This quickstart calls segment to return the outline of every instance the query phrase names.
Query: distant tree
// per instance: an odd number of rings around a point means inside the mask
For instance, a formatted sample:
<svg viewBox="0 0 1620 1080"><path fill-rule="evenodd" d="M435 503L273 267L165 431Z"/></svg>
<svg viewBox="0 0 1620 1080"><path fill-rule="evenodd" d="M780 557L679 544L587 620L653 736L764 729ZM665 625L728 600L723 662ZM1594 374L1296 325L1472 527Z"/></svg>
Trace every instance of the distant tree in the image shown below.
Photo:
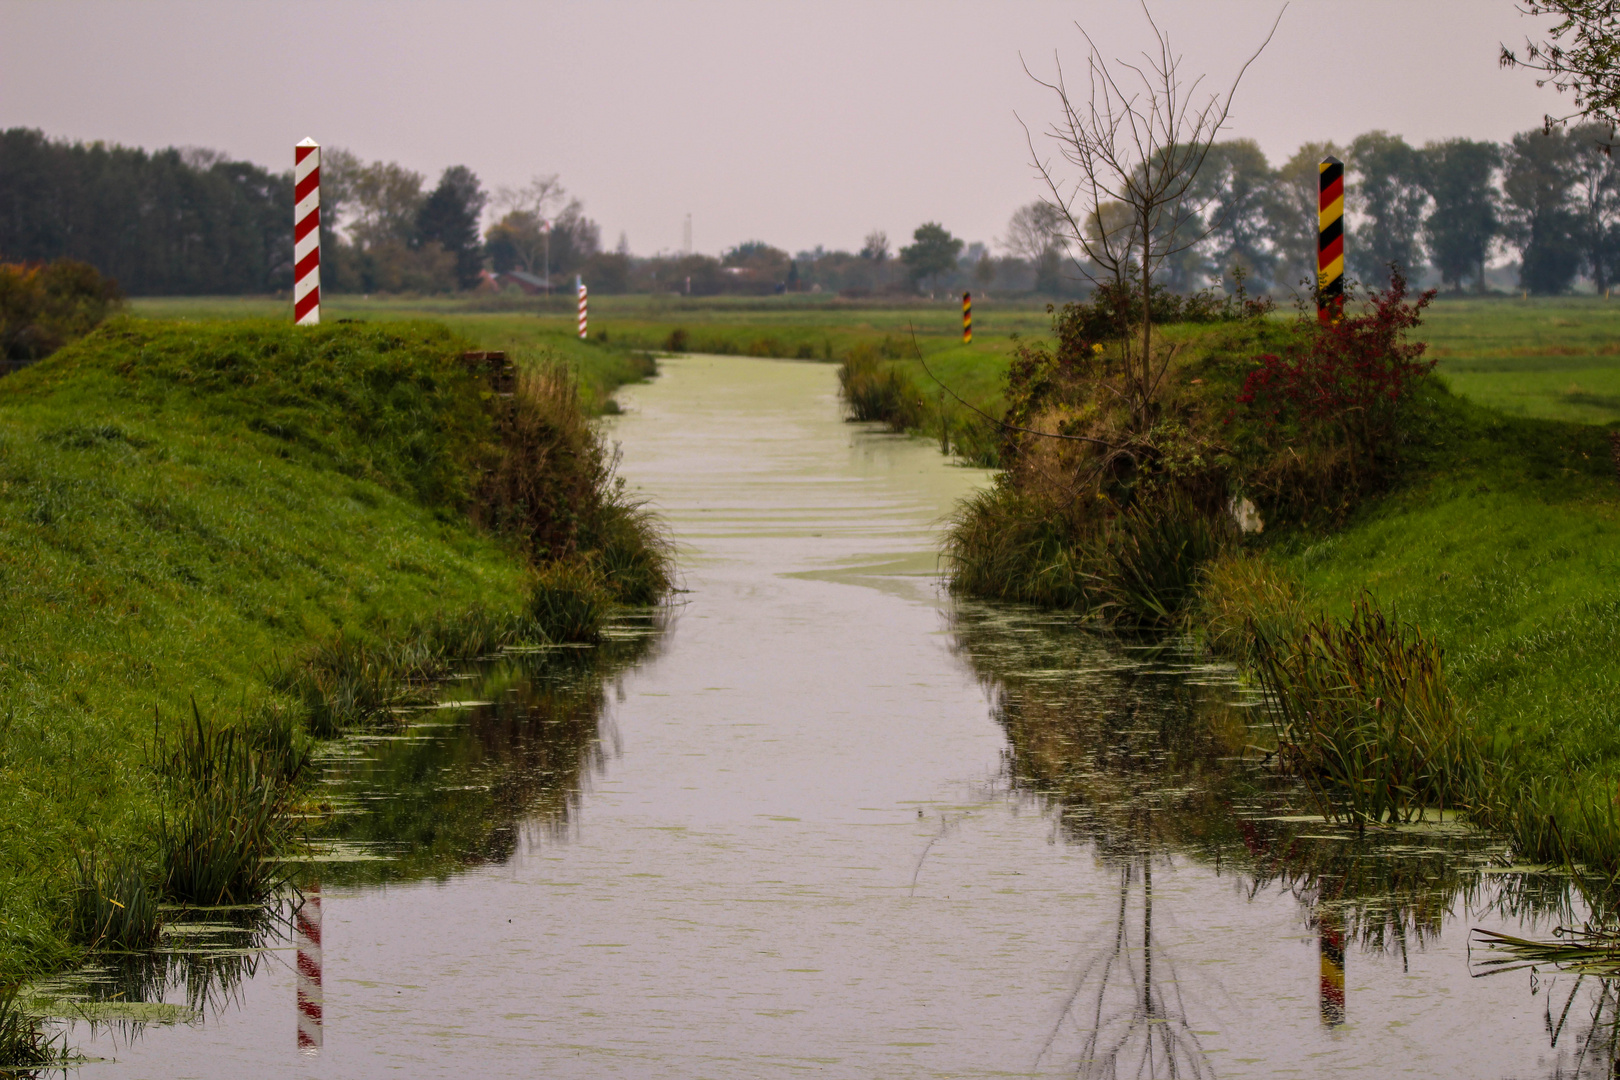
<svg viewBox="0 0 1620 1080"><path fill-rule="evenodd" d="M585 215L583 205L578 199L571 199L552 222L550 242L551 269L555 272L569 274L576 272L580 265L600 251L600 225Z"/></svg>
<svg viewBox="0 0 1620 1080"><path fill-rule="evenodd" d="M1348 205L1359 212L1363 220L1346 240L1346 263L1352 274L1366 281L1382 280L1388 273L1389 264L1396 263L1407 273L1415 273L1425 263L1421 241L1429 196L1424 184L1424 158L1400 136L1376 130L1357 137L1349 147L1347 167L1353 175L1346 187Z"/></svg>
<svg viewBox="0 0 1620 1080"><path fill-rule="evenodd" d="M790 272L791 260L786 252L760 240L750 240L724 252L720 263L726 272L722 278L724 291L761 294L771 292L779 285L784 284Z"/></svg>
<svg viewBox="0 0 1620 1080"><path fill-rule="evenodd" d="M1620 0L1525 0L1519 10L1532 17L1553 16L1560 20L1550 31L1550 39L1539 42L1526 40L1523 56L1502 44L1498 59L1503 67L1524 67L1546 76L1537 80L1537 86L1551 84L1561 93L1571 93L1574 110L1563 117L1545 116L1544 131L1580 117L1606 126L1608 140L1613 141L1615 128L1620 125Z"/></svg>
<svg viewBox="0 0 1620 1080"><path fill-rule="evenodd" d="M1557 294L1566 291L1580 270L1583 253L1579 234L1581 219L1572 201L1575 166L1573 149L1564 131L1556 128L1522 133L1514 137L1507 152L1503 188L1506 199L1506 233L1521 251L1520 285L1527 290L1540 294Z"/></svg>
<svg viewBox="0 0 1620 1080"><path fill-rule="evenodd" d="M1063 248L1066 224L1061 209L1045 201L1036 201L1021 207L1013 213L1008 222L1007 231L1000 243L1006 253L1037 264L1049 249L1054 247Z"/></svg>
<svg viewBox="0 0 1620 1080"><path fill-rule="evenodd" d="M1209 236L1203 246L1215 274L1224 280L1236 266L1243 268L1251 288L1269 289L1275 280L1277 264L1273 234L1278 178L1258 144L1250 138L1213 143L1199 176L1199 187L1208 192L1204 213Z"/></svg>
<svg viewBox="0 0 1620 1080"><path fill-rule="evenodd" d="M485 247L496 273L507 273L518 270L537 275L543 274L547 241L539 218L530 211L513 209L508 211L485 232Z"/></svg>
<svg viewBox="0 0 1620 1080"><path fill-rule="evenodd" d="M416 230L418 244L436 242L456 259L457 285L466 290L479 284L484 255L479 232L479 220L487 198L476 175L464 166L453 166L445 170L437 187L427 197L419 211Z"/></svg>
<svg viewBox="0 0 1620 1080"><path fill-rule="evenodd" d="M1316 277L1320 161L1330 156L1341 160L1347 155L1343 149L1330 142L1307 142L1277 171L1269 227L1277 260L1276 281L1280 284L1310 288Z"/></svg>
<svg viewBox="0 0 1620 1080"><path fill-rule="evenodd" d="M963 241L953 236L939 223L927 222L917 228L913 235L913 243L900 249L901 260L905 263L912 281L916 285L926 281L936 285L941 277L956 269L957 258L963 247Z"/></svg>
<svg viewBox="0 0 1620 1080"><path fill-rule="evenodd" d="M349 181L353 210L348 232L352 241L363 249L390 242L408 246L415 240L417 219L424 202L423 176L396 163L379 161L360 167Z"/></svg>
<svg viewBox="0 0 1620 1080"><path fill-rule="evenodd" d="M606 294L617 294L630 291L631 259L628 254L616 252L599 252L588 259L581 268L581 274L593 293Z"/></svg>
<svg viewBox="0 0 1620 1080"><path fill-rule="evenodd" d="M784 284L785 291L790 292L797 292L800 288L800 279L797 262L790 259L788 265L788 269Z"/></svg>
<svg viewBox="0 0 1620 1080"><path fill-rule="evenodd" d="M1460 293L1465 279L1472 278L1478 291L1484 291L1484 269L1491 245L1500 228L1493 178L1502 161L1502 151L1496 144L1460 138L1426 144L1422 151L1424 184L1434 206L1423 227L1432 262L1444 282Z"/></svg>
<svg viewBox="0 0 1620 1080"><path fill-rule="evenodd" d="M496 272L505 273L515 269L541 276L558 267L554 245L557 237L546 235L552 228L552 218L567 197L557 174L537 174L526 184L519 187L503 186L497 189L494 202L503 215L485 234L486 248Z"/></svg>
<svg viewBox="0 0 1620 1080"><path fill-rule="evenodd" d="M1578 234L1586 268L1598 292L1606 291L1614 281L1616 260L1620 255L1620 163L1615 162L1609 142L1613 133L1602 124L1582 124L1568 129L1573 176L1572 193L1573 205L1579 219Z"/></svg>
<svg viewBox="0 0 1620 1080"><path fill-rule="evenodd" d="M890 250L889 241L885 232L881 230L873 230L867 234L864 240L864 245L860 252L860 257L867 259L879 264L886 262L890 257Z"/></svg>
<svg viewBox="0 0 1620 1080"><path fill-rule="evenodd" d="M994 281L996 276L996 264L987 250L980 258L974 266L973 277L976 285L982 289L988 288Z"/></svg>

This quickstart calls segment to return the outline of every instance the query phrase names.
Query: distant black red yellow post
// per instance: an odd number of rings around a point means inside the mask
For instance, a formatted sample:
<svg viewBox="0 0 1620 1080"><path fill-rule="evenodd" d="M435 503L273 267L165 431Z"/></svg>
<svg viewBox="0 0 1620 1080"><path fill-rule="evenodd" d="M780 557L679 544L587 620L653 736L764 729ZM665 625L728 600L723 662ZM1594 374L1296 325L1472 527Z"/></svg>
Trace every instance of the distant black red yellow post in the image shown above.
<svg viewBox="0 0 1620 1080"><path fill-rule="evenodd" d="M972 340L971 294L965 291L962 298L963 312L963 344L970 344Z"/></svg>
<svg viewBox="0 0 1620 1080"><path fill-rule="evenodd" d="M1325 323L1334 321L1342 311L1344 292L1344 245L1343 224L1344 202L1343 163L1330 155L1319 163L1318 318Z"/></svg>

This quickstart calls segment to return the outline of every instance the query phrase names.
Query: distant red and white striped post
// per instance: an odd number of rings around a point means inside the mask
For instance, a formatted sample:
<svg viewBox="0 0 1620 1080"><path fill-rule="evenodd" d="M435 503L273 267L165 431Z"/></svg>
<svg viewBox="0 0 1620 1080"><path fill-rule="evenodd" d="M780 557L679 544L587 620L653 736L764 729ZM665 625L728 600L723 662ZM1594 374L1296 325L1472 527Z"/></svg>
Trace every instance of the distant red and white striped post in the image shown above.
<svg viewBox="0 0 1620 1080"><path fill-rule="evenodd" d="M585 339L587 335L587 289L580 276L576 275L576 282L578 302L578 331L580 339Z"/></svg>
<svg viewBox="0 0 1620 1080"><path fill-rule="evenodd" d="M319 210L320 146L311 139L307 138L295 146L295 209L294 232L295 246L294 313L296 325L318 325L320 312L320 214Z"/></svg>
<svg viewBox="0 0 1620 1080"><path fill-rule="evenodd" d="M318 1054L323 1044L323 1010L321 920L321 897L318 883L312 883L295 917L296 971L297 1043L299 1052L310 1055Z"/></svg>

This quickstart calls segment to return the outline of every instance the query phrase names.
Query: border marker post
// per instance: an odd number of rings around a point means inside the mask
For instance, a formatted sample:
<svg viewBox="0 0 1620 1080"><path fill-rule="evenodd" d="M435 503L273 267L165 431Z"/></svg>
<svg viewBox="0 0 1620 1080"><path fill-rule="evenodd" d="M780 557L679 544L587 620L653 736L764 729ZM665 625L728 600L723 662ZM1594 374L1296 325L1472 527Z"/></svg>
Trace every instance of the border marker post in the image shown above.
<svg viewBox="0 0 1620 1080"><path fill-rule="evenodd" d="M580 275L576 275L576 282L578 310L578 337L584 340L587 336L587 289Z"/></svg>
<svg viewBox="0 0 1620 1080"><path fill-rule="evenodd" d="M963 319L963 344L972 344L972 323L971 292L964 292L962 297Z"/></svg>
<svg viewBox="0 0 1620 1080"><path fill-rule="evenodd" d="M1330 155L1319 162L1319 212L1317 294L1318 320L1324 324L1336 321L1342 314L1344 298L1344 202L1343 163Z"/></svg>
<svg viewBox="0 0 1620 1080"><path fill-rule="evenodd" d="M320 167L320 146L310 137L295 145L294 272L294 325L318 325L320 320Z"/></svg>

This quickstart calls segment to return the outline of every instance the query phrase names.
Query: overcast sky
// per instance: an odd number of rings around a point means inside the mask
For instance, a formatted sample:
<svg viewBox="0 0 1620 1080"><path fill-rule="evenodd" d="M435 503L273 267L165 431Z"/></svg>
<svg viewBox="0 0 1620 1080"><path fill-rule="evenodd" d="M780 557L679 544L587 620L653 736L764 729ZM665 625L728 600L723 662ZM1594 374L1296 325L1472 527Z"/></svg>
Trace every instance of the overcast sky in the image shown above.
<svg viewBox="0 0 1620 1080"><path fill-rule="evenodd" d="M817 245L855 249L873 227L901 243L922 220L937 220L966 240L995 241L1013 209L1040 196L1019 118L1037 129L1055 116L1054 102L1022 69L1050 77L1056 56L1077 72L1084 56L1077 20L1113 55L1134 56L1151 41L1140 8L1130 0L970 3L819 0L813 3L543 2L186 3L0 0L0 126L38 127L53 136L147 147L202 145L278 168L290 168L293 144L304 136L436 176L447 164L467 164L491 188L554 172L600 224L608 247L624 232L637 254L680 248L684 214L692 213L695 248L711 252L757 237L792 251ZM1227 134L1256 139L1275 163L1307 140L1344 140L1378 127L1417 141L1456 136L1503 140L1559 108L1556 93L1496 64L1499 42L1517 44L1540 29L1508 0L1291 0L1276 35L1240 87ZM1152 7L1192 74L1207 73L1210 87L1227 84L1282 8L1280 0L1156 0Z"/></svg>

